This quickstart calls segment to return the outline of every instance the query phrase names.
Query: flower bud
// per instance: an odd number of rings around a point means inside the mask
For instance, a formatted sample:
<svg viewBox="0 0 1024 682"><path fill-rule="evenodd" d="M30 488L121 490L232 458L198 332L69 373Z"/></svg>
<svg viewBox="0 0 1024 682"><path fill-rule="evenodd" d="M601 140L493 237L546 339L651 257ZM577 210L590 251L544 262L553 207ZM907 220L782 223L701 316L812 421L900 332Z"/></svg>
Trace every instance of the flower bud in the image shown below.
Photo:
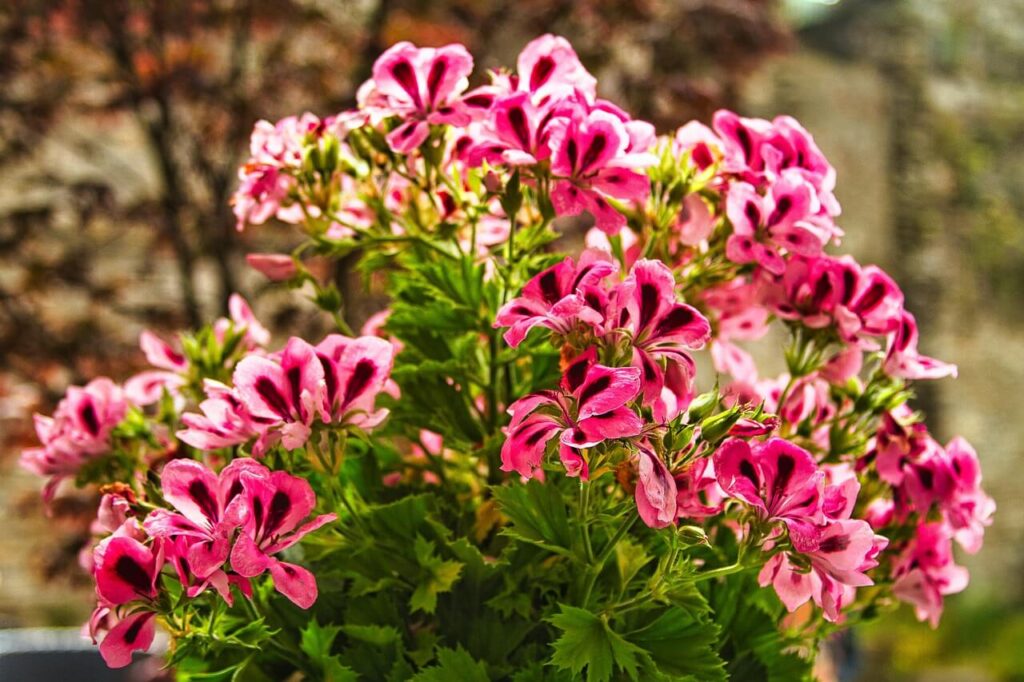
<svg viewBox="0 0 1024 682"><path fill-rule="evenodd" d="M297 273L297 268L293 259L289 256L283 254L253 253L246 256L248 265L262 274L272 281L283 281L293 278Z"/></svg>

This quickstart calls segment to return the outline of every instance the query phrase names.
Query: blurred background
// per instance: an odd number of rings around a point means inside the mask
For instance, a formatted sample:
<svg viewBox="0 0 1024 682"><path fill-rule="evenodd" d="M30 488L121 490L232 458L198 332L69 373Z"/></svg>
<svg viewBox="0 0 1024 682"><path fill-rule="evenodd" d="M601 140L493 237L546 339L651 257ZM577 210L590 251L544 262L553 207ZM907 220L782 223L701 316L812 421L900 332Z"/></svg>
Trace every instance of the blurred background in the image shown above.
<svg viewBox="0 0 1024 682"><path fill-rule="evenodd" d="M922 327L923 352L959 364L962 378L921 386L919 399L940 442L961 433L977 447L998 512L979 556L961 558L973 575L968 592L947 599L946 613L937 631L914 622L910 610L856 632L860 680L982 681L1024 679L1024 410L1020 408L1024 370L1024 0L175 0L6 0L0 7L0 510L0 627L80 624L89 612L89 588L75 558L86 540L92 500L65 497L46 521L37 495L41 482L17 468L18 452L32 441L30 412L49 412L66 387L104 372L121 379L144 363L136 341L143 327L167 331L218 316L230 291L245 293L266 323L293 331L313 323L313 312L287 293L269 290L244 266L244 252L289 247L289 231L270 226L238 234L228 203L253 123L307 110L324 116L351 105L377 54L400 39L427 45L463 41L483 68L513 64L520 47L544 31L567 36L600 82L600 93L667 132L694 118L705 121L721 105L751 116L794 115L810 130L838 171L847 250L890 271L902 285Z"/></svg>

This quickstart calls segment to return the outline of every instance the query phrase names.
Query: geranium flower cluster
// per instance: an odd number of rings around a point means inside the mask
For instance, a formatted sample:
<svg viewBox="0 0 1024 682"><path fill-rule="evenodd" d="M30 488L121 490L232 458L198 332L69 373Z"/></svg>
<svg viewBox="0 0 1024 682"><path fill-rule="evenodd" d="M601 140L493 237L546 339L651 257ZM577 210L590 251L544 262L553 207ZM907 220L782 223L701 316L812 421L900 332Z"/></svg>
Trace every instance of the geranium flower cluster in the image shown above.
<svg viewBox="0 0 1024 682"><path fill-rule="evenodd" d="M358 94L358 108L323 118L311 114L257 124L233 203L239 229L275 220L298 226L304 241L289 254L250 254L249 263L269 278L301 289L344 330L343 297L303 259L354 255L393 296L392 308L372 317L359 337L330 334L315 344L293 336L278 351L242 298L231 299L231 319L169 343L146 331L140 343L153 368L118 386L105 377L69 391L52 417L36 418L41 447L24 452L24 466L49 478L47 497L64 478L106 485L94 531L103 538L83 563L95 574L99 604L89 627L109 663L120 666L151 643L157 618L196 659L209 652L189 630L189 616L198 613L218 651L230 641L215 618L244 595L232 616L294 628L253 580L268 573L278 594L310 609L319 592L312 569L330 570L333 605L394 604L398 652L412 618L447 647L465 644L443 619L474 618L514 590L524 598L502 619L528 614L566 632L549 664L602 679L593 662L566 651L572 629L596 624L629 655L607 653L622 671L668 674L643 636L675 622L664 594L675 586L771 587L759 605L776 620L812 601L822 612L803 623L807 640L893 596L913 604L919 618L937 624L945 596L965 588L969 576L954 560L953 545L978 552L996 505L983 491L977 455L962 438L941 447L908 405L911 381L955 375L957 368L920 353L918 325L895 281L880 268L829 252L841 238L835 172L809 133L791 118L751 119L720 110L708 126L692 121L667 138L598 95L597 83L565 39L547 34L526 45L513 70L493 70L484 85L470 87L474 61L464 46L421 47L399 42L380 56ZM359 649L373 625L333 630L322 607L301 634L282 638L275 663L306 674L348 674L338 657ZM773 323L787 331L786 374L765 377L745 344L767 338ZM549 252L565 216L589 216L594 225L578 258ZM505 593L484 595L491 583L476 580L468 597L459 582L479 556L494 557ZM336 516L315 513L318 494L345 518L314 552L290 548ZM606 564L627 537L646 559L610 586ZM551 561L545 575L499 556L506 550ZM397 657L396 665L435 660L430 646ZM470 649L438 649L438 671ZM414 673L397 667L358 674L403 679ZM705 670L726 669L720 639ZM715 587L698 622L712 622ZM487 663L491 671L514 669L505 659ZM247 645L245 664L267 654ZM780 633L779 656L795 648Z"/></svg>
<svg viewBox="0 0 1024 682"><path fill-rule="evenodd" d="M171 568L188 598L196 598L210 587L229 605L233 603L232 585L246 598L253 598L250 580L269 572L276 590L306 610L317 600L315 576L302 566L282 561L276 555L336 518L335 514L322 514L306 522L317 502L308 481L282 471L272 471L250 458L233 459L218 475L196 460L173 460L160 471L162 498L172 508L156 508L143 519L129 515L134 501L108 493L100 506L108 511L103 521L110 535L98 544L93 552L92 571L95 579L98 604L88 625L93 641L102 636L99 650L110 667L123 667L131 661L131 651L148 650L154 638L156 617L166 612L164 581L171 579L164 567Z"/></svg>
<svg viewBox="0 0 1024 682"><path fill-rule="evenodd" d="M570 258L536 275L523 289L523 295L507 303L498 313L495 325L509 328L504 337L513 346L519 345L532 327L551 329L565 349L578 354L567 364L558 390L526 396L510 406L509 438L502 451L503 468L529 478L540 465L547 442L560 433L559 455L569 474L587 479L588 467L580 452L603 441L640 436L643 424L637 409L648 406L659 423L673 418L686 408L691 398L694 363L689 353L703 346L711 331L707 320L693 307L677 301L672 272L658 261L639 260L623 280L609 287L601 283L618 272L617 264L600 251L586 251L577 264ZM599 364L601 358L629 366L616 367Z"/></svg>
<svg viewBox="0 0 1024 682"><path fill-rule="evenodd" d="M207 398L198 405L202 413L187 413L182 416L183 429L176 434L181 440L201 450L213 450L245 443L255 438L252 454L259 456L279 441L289 450L301 447L309 438L316 423L338 427L347 425L369 431L387 416L387 409L375 409L376 396L385 388L393 362L394 346L386 340L371 335L353 339L332 333L315 347L298 337L292 337L280 352L268 355L249 355L238 362L233 375L233 388L207 378L204 385Z"/></svg>

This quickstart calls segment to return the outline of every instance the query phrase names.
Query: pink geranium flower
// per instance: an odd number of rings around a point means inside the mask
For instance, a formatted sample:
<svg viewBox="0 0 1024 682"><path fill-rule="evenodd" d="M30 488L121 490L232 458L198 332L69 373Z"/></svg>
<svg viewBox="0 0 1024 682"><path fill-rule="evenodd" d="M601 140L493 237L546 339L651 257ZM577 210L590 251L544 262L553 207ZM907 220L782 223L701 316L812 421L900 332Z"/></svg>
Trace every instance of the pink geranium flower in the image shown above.
<svg viewBox="0 0 1024 682"><path fill-rule="evenodd" d="M922 621L927 620L933 628L937 627L942 614L944 597L964 590L970 581L967 569L955 564L953 558L950 532L939 523L927 523L918 527L916 536L900 557L893 570L894 586L893 590L896 597L913 605L918 619Z"/></svg>
<svg viewBox="0 0 1024 682"><path fill-rule="evenodd" d="M586 479L588 475L587 465L579 451L609 439L625 438L639 434L642 426L639 416L626 405L640 393L640 370L634 367L612 368L596 364L596 349L591 348L571 363L563 376L561 391L546 391L530 395L513 403L508 410L512 417L501 453L503 471L515 471L529 479L541 465L546 445L554 436L560 436L560 456L570 476L579 476Z"/></svg>
<svg viewBox="0 0 1024 682"><path fill-rule="evenodd" d="M609 234L617 234L627 223L625 216L609 203L608 198L630 201L643 201L650 192L650 182L647 175L637 170L653 163L654 157L644 150L630 150L631 140L629 130L619 116L600 109L586 111L582 104L574 115L552 122L552 170L555 180L551 193L551 200L557 214L561 216L578 215L586 211L594 216L597 227Z"/></svg>
<svg viewBox="0 0 1024 682"><path fill-rule="evenodd" d="M277 590L301 608L308 609L317 599L317 587L315 578L309 570L297 565L280 561L274 555L297 543L306 535L337 518L335 513L320 515L303 524L315 507L315 494L307 481L283 471L270 471L250 459L239 479L242 487L240 496L244 504L245 516L230 556L232 570L246 578L253 578L269 570Z"/></svg>
<svg viewBox="0 0 1024 682"><path fill-rule="evenodd" d="M783 439L775 438L752 446L745 441L733 438L726 441L714 455L715 469L719 484L728 495L742 500L753 507L765 519L792 520L819 524L825 521L821 507L824 484L824 474L807 451Z"/></svg>
<svg viewBox="0 0 1024 682"><path fill-rule="evenodd" d="M696 372L689 352L703 347L710 337L710 325L707 319L693 307L677 301L674 275L662 262L644 259L636 262L625 280L615 290L610 318L615 327L628 330L632 337L633 353L633 365L642 371L644 403L650 405L660 399L667 384L676 398L676 414L687 407L691 393L689 380ZM669 378L676 377L678 382L666 381L666 371ZM671 418L675 415L658 415Z"/></svg>
<svg viewBox="0 0 1024 682"><path fill-rule="evenodd" d="M473 58L463 45L452 44L437 48L418 48L408 42L399 42L386 51L374 63L372 83L375 105L390 115L397 115L404 121L387 135L388 144L397 152L407 154L420 146L428 137L431 124L445 124L466 125L472 117L467 107L459 98L468 86L468 78L473 68Z"/></svg>
<svg viewBox="0 0 1024 682"><path fill-rule="evenodd" d="M562 334L568 333L579 324L597 328L604 322L608 296L599 283L607 277L616 273L619 267L606 253L598 250L586 250L580 257L578 265L569 257L532 278L523 289L522 295L508 302L499 310L494 324L495 328L510 327L504 334L505 341L514 348L524 340L529 330L536 326L541 326Z"/></svg>
<svg viewBox="0 0 1024 682"><path fill-rule="evenodd" d="M107 453L111 448L110 436L114 428L126 415L128 406L121 388L104 376L93 380L83 387L71 386L51 417L35 414L35 430L42 447L24 449L20 460L21 466L38 475L50 477L43 491L44 500L51 500L58 485L64 478L75 475L85 463Z"/></svg>

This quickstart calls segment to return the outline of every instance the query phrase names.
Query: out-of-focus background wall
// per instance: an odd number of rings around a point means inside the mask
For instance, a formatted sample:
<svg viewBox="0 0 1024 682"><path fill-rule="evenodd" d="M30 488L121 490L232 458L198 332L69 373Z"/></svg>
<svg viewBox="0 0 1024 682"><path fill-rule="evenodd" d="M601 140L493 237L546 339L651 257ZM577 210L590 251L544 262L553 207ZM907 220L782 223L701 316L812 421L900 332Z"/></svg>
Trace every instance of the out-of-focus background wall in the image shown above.
<svg viewBox="0 0 1024 682"><path fill-rule="evenodd" d="M484 68L513 63L520 46L542 32L558 32L570 39L599 80L601 94L667 131L725 105L750 116L794 115L807 126L838 170L846 245L862 262L876 262L896 275L921 323L924 351L960 365L962 379L920 387L918 405L928 412L938 439L964 434L981 452L987 487L1000 506L981 555L962 558L974 578L967 594L951 597L938 631L914 623L908 608L895 618L857 630L860 680L1024 680L1024 422L1024 52L1024 0L178 0L7 0L0 8L0 509L0 626L81 623L90 601L75 558L87 536L91 500L65 497L44 523L36 480L16 467L18 450L31 441L30 412L50 410L67 385L104 372L121 379L142 362L136 339L144 327L170 330L216 316L230 291L241 290L278 329L310 324L310 312L283 294L263 291L261 280L245 271L242 253L288 245L288 232L270 227L238 235L227 203L253 122L308 110L325 115L350 106L377 53L402 38L426 45L464 41Z"/></svg>

